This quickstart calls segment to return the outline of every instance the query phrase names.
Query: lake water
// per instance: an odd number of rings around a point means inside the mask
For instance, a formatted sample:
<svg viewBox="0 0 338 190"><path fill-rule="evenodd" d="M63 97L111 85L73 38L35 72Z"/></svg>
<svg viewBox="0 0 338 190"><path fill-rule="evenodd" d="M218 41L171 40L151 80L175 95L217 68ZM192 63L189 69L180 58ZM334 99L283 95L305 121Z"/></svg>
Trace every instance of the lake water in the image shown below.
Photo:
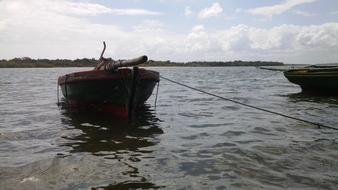
<svg viewBox="0 0 338 190"><path fill-rule="evenodd" d="M0 189L156 189L338 189L338 131L316 127L310 124L299 122L238 105L161 80L156 110L154 106L155 94L150 98L145 106L139 110L139 115L131 122L104 115L72 112L61 106L57 107L57 77L70 72L84 70L89 68L42 68L40 69L0 69ZM338 98L304 95L299 93L301 88L288 82L280 72L268 71L250 67L234 67L210 68L150 68L159 71L163 76L203 90L241 102L330 126L338 127Z"/></svg>

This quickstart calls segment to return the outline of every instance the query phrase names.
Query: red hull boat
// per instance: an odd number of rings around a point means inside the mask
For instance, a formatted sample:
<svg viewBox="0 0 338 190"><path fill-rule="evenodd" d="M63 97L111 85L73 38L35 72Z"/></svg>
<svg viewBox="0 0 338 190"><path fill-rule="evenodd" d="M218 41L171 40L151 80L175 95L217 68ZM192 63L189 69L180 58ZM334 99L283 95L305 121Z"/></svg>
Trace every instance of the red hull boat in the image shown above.
<svg viewBox="0 0 338 190"><path fill-rule="evenodd" d="M147 57L143 56L139 58L131 60L114 61L110 59L106 59L102 57L105 47L100 58L101 62L99 64L94 70L67 74L59 77L58 84L61 88L63 96L65 97L66 103L73 108L88 109L95 111L112 113L114 116L126 117L130 116L137 106L143 104L151 95L155 86L159 81L159 73L155 71L134 67L132 69L128 68L121 68L128 66L134 66L147 61Z"/></svg>

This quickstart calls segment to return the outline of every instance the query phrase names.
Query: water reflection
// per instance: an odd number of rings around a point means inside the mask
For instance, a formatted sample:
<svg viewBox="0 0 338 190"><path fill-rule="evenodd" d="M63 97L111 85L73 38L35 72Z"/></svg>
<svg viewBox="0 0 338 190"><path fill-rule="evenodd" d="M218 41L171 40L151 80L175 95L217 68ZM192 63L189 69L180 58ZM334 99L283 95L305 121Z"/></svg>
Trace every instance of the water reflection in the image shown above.
<svg viewBox="0 0 338 190"><path fill-rule="evenodd" d="M144 182L136 182L129 181L125 182L116 184L111 184L107 186L103 186L97 187L92 188L92 190L117 190L134 189L156 189L163 188L163 186L157 186L152 183Z"/></svg>
<svg viewBox="0 0 338 190"><path fill-rule="evenodd" d="M286 95L288 97L289 101L294 103L299 102L306 102L323 103L334 104L338 105L338 96L328 95L322 94L318 94L299 92L301 93L294 93Z"/></svg>
<svg viewBox="0 0 338 190"><path fill-rule="evenodd" d="M153 183L143 176L143 164L148 162L152 157L151 153L156 148L151 148L159 142L157 136L164 133L159 127L160 121L156 116L152 108L148 104L138 108L137 113L131 121L121 118L113 117L109 115L100 113L95 113L84 110L73 110L64 105L61 108L63 117L62 122L67 128L68 133L62 137L64 140L62 146L70 147L69 153L76 155L82 154L87 160L91 159L90 166L97 172L97 176L101 176L104 178L109 172L115 179L107 179L100 185L94 185L96 182L91 185L91 189L157 189L161 187ZM116 167L109 169L104 166L113 165Z"/></svg>
<svg viewBox="0 0 338 190"><path fill-rule="evenodd" d="M119 151L139 151L140 148L152 146L158 143L154 137L164 132L159 127L159 119L155 116L154 112L149 105L145 105L138 108L137 113L138 113L131 121L121 118L113 117L106 114L94 113L82 110L80 111L69 110L66 106L62 106L62 113L64 117L61 122L72 129L77 129L82 132L76 136L70 135L62 137L68 141L64 145L72 148L71 153L78 152L89 152L96 155L115 153Z"/></svg>

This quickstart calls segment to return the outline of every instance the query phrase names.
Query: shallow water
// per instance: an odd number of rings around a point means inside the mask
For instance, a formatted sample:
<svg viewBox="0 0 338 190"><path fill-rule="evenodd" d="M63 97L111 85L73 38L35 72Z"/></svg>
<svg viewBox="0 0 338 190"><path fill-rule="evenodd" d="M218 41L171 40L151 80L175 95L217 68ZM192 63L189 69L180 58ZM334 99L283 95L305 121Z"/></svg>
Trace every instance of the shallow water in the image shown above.
<svg viewBox="0 0 338 190"><path fill-rule="evenodd" d="M160 84L156 111L154 107L154 94L139 111L139 115L130 122L105 115L73 112L62 106L57 107L56 84L58 76L69 72L83 70L87 68L54 68L50 69L0 69L0 189L173 189L338 189L338 132L273 115L208 96L162 80ZM262 70L250 67L225 67L221 68L151 68L159 71L163 76L206 91L252 105L338 128L338 97L316 96L300 94L300 88L288 82L280 72Z"/></svg>

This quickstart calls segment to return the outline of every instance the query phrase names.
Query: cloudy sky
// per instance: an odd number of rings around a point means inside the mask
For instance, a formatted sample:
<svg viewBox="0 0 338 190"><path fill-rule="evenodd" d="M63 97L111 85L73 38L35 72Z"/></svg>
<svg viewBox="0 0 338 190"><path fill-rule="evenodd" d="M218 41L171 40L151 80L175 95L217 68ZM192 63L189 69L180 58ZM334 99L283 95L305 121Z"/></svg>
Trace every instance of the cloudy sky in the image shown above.
<svg viewBox="0 0 338 190"><path fill-rule="evenodd" d="M215 61L242 60L263 60L282 61L286 63L317 63L338 62L338 0L182 0L37 0L0 0L0 59L10 59L16 57L49 58L98 58L102 47L102 40L107 42L106 56L116 59L123 58L130 58L145 54L151 59L158 60L186 61L199 60Z"/></svg>

